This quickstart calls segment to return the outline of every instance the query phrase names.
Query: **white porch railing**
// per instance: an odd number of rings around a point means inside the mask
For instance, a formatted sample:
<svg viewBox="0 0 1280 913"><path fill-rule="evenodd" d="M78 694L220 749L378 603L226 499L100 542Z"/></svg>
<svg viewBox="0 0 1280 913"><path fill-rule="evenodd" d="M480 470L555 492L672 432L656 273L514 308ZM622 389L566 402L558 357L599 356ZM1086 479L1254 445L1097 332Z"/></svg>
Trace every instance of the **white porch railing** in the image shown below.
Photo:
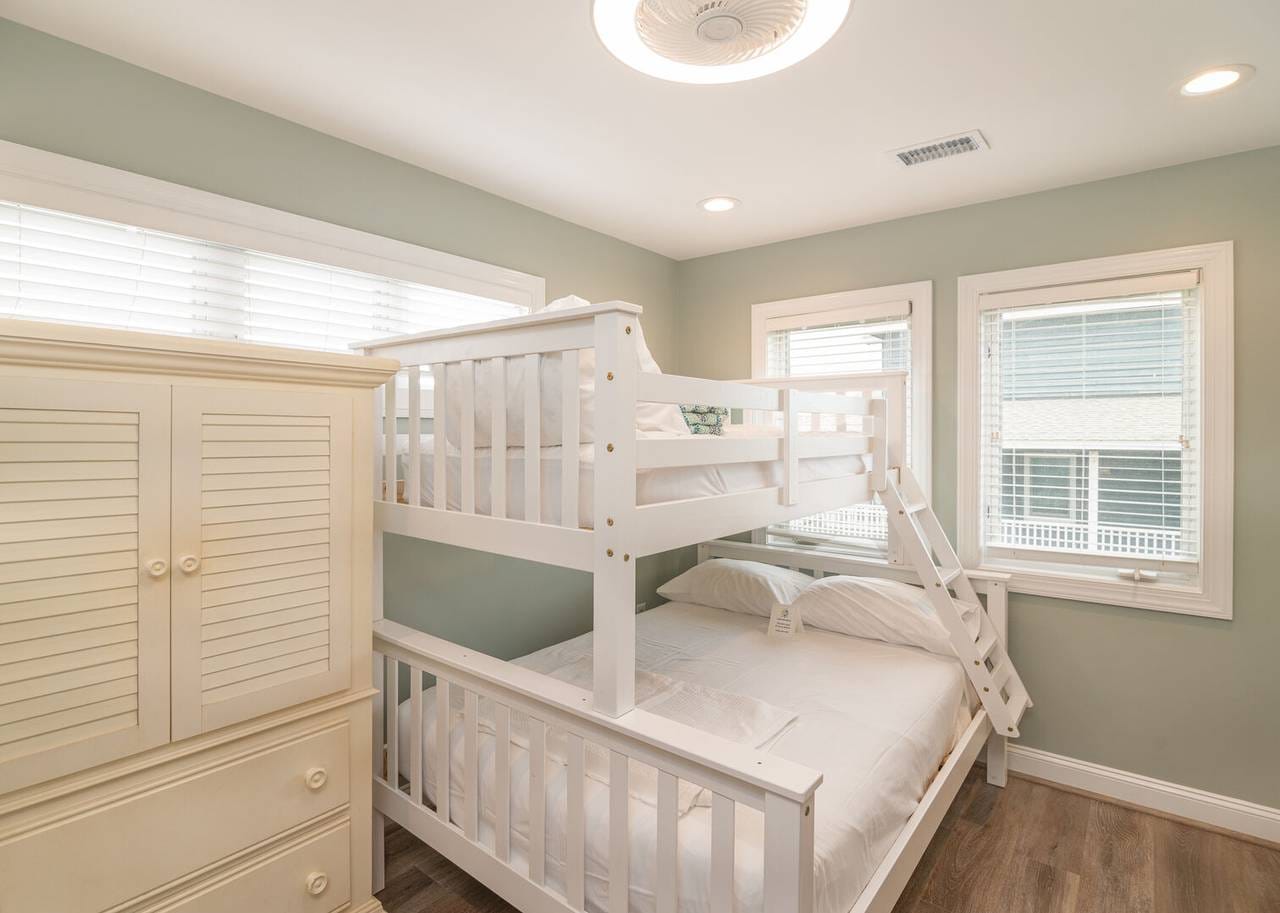
<svg viewBox="0 0 1280 913"><path fill-rule="evenodd" d="M886 513L882 505L871 503L860 503L791 521L781 526L790 535L811 535L815 537L834 537L885 542L888 534Z"/></svg>
<svg viewBox="0 0 1280 913"><path fill-rule="evenodd" d="M997 540L1003 546L1013 548L1026 547L1061 550L1080 550L1098 553L1111 553L1153 557L1165 557L1181 555L1183 548L1182 531L1153 528L1038 520L1026 520L1002 518L998 521Z"/></svg>

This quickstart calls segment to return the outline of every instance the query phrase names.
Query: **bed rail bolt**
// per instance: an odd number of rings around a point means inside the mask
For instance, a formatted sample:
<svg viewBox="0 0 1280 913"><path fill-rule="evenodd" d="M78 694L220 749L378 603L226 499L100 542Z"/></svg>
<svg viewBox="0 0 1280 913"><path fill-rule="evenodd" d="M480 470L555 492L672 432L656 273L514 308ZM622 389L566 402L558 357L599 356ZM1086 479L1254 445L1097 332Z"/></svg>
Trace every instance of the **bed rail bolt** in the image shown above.
<svg viewBox="0 0 1280 913"><path fill-rule="evenodd" d="M626 326L625 328L625 332L628 336L629 335L633 332L631 326Z"/></svg>
<svg viewBox="0 0 1280 913"><path fill-rule="evenodd" d="M611 518L607 518L607 525L611 527L614 525L614 519L610 517Z"/></svg>
<svg viewBox="0 0 1280 913"><path fill-rule="evenodd" d="M610 451L610 453L614 451L614 447L613 443L608 443L606 448L609 453Z"/></svg>
<svg viewBox="0 0 1280 913"><path fill-rule="evenodd" d="M614 552L611 548L606 550L608 551L606 552L608 557L614 557Z"/></svg>
<svg viewBox="0 0 1280 913"><path fill-rule="evenodd" d="M630 557L629 553L624 553L623 558L624 562L630 561Z"/></svg>
<svg viewBox="0 0 1280 913"><path fill-rule="evenodd" d="M613 372L608 372L607 375L607 380L611 381L615 378Z"/></svg>

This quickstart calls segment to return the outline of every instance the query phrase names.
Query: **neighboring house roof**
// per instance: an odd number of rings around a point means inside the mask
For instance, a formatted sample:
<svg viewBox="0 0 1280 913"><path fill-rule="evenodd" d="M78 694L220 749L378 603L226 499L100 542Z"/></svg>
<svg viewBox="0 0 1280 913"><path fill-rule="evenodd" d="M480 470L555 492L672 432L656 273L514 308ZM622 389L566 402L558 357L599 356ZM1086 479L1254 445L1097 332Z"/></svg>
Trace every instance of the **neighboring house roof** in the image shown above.
<svg viewBox="0 0 1280 913"><path fill-rule="evenodd" d="M1079 449L1096 447L1100 449L1163 449L1177 447L1183 425L1181 396L1128 396L1130 397L1015 400L1002 401L1001 444L1004 448Z"/></svg>

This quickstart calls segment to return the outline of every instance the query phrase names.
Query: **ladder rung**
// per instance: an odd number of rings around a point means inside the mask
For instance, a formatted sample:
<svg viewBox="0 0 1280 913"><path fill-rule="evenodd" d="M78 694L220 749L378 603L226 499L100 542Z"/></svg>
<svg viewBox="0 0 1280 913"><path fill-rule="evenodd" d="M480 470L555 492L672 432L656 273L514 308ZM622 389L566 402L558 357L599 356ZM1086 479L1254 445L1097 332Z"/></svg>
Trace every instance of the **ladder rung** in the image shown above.
<svg viewBox="0 0 1280 913"><path fill-rule="evenodd" d="M964 568L958 567L944 572L940 567L939 570L942 583L945 587L953 581L960 577L964 572Z"/></svg>
<svg viewBox="0 0 1280 913"><path fill-rule="evenodd" d="M918 502L916 503L908 503L904 505L905 511L909 514L919 513L927 509L928 505L927 502Z"/></svg>
<svg viewBox="0 0 1280 913"><path fill-rule="evenodd" d="M1017 694L1011 697L1007 705L1009 716L1013 725L1016 726L1030 703L1028 694L1024 689Z"/></svg>
<svg viewBox="0 0 1280 913"><path fill-rule="evenodd" d="M985 661L991 654L998 642L998 638L993 630L988 630L979 637L975 645L978 651L980 659Z"/></svg>
<svg viewBox="0 0 1280 913"><path fill-rule="evenodd" d="M1010 660L1006 656L1000 663L991 673L994 687L997 691L1002 688L1011 679L1013 672L1013 666Z"/></svg>

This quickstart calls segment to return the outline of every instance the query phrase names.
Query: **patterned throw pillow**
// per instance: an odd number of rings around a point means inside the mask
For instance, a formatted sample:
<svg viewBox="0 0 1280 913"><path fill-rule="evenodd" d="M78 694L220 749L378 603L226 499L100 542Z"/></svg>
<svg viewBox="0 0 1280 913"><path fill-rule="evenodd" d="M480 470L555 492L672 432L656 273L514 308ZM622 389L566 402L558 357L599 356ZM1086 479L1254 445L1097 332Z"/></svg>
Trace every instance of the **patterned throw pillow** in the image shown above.
<svg viewBox="0 0 1280 913"><path fill-rule="evenodd" d="M692 434L717 435L723 435L723 426L727 423L729 412L728 408L691 404L682 404L680 408L683 416Z"/></svg>

